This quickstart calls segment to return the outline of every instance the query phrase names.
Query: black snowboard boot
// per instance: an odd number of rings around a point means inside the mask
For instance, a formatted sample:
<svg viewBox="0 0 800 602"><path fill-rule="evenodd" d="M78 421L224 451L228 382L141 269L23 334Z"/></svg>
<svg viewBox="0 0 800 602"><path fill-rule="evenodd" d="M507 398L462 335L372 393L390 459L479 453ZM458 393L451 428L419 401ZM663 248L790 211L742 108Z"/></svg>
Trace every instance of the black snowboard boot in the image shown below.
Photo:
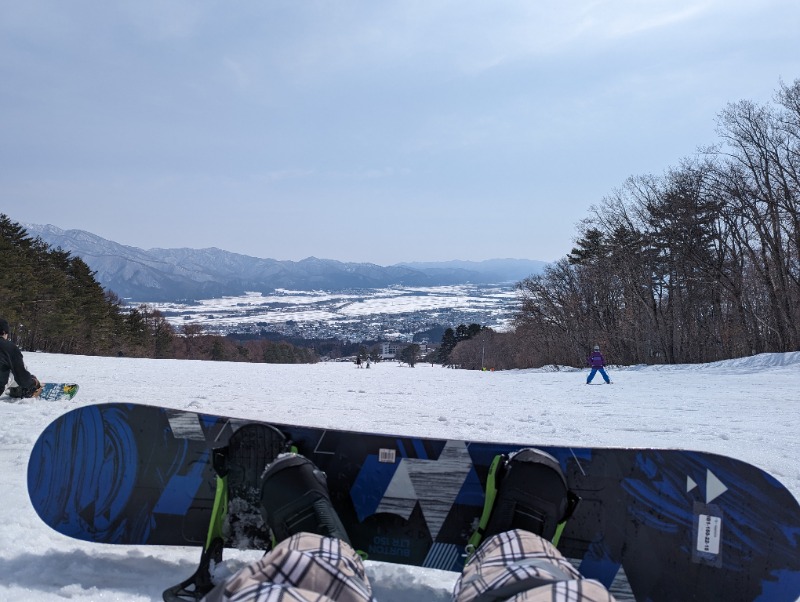
<svg viewBox="0 0 800 602"><path fill-rule="evenodd" d="M538 449L526 448L513 453L502 464L497 476L497 493L489 520L483 535L484 538L508 530L518 528L534 533L552 541L560 522L564 522L572 513L579 500L568 488L566 479L558 461L552 456Z"/></svg>
<svg viewBox="0 0 800 602"><path fill-rule="evenodd" d="M265 522L269 527L277 543L299 532L309 532L350 542L344 527L331 502L325 474L306 458L297 454L284 454L268 466L262 478L261 493L261 507Z"/></svg>
<svg viewBox="0 0 800 602"><path fill-rule="evenodd" d="M39 381L39 380L34 377L33 383L28 387L14 386L8 388L8 395L13 398L30 398L38 395L41 391L43 387Z"/></svg>

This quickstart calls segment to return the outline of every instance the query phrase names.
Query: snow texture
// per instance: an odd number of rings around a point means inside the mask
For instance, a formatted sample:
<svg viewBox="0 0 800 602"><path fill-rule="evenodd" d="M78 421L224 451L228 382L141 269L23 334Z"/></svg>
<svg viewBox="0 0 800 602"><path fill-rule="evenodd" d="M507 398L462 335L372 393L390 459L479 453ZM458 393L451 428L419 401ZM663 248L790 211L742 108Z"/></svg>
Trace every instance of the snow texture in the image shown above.
<svg viewBox="0 0 800 602"><path fill-rule="evenodd" d="M193 573L200 553L196 548L88 544L59 535L41 523L27 497L26 474L29 452L41 431L57 416L76 406L105 402L134 402L262 420L413 435L560 445L689 448L734 456L769 471L800 498L800 352L763 355L704 365L609 367L614 386L585 386L586 372L568 368L496 372L450 370L421 364L413 368L392 363L374 364L371 370L356 370L353 364L279 365L96 357L26 353L27 367L43 381L79 382L81 388L76 398L68 402L0 399L0 469L3 481L0 540L0 600L55 601L160 601L162 590ZM368 573L379 601L441 602L449 599L456 574L368 561ZM232 572L261 554L226 550L226 560L216 573Z"/></svg>

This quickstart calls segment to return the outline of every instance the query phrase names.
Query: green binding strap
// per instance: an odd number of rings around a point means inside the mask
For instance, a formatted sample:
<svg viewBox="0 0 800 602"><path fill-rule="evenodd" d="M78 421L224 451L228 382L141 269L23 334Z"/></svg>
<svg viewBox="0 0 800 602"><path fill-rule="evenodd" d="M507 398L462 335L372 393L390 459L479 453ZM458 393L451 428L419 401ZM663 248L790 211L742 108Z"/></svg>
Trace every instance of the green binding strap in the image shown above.
<svg viewBox="0 0 800 602"><path fill-rule="evenodd" d="M206 551L210 549L215 539L223 539L222 531L225 517L227 516L228 500L227 476L224 477L216 476L216 488L210 523L205 546Z"/></svg>
<svg viewBox="0 0 800 602"><path fill-rule="evenodd" d="M484 508L477 528L473 533L468 542L467 547L467 557L471 556L481 542L484 533L489 521L497 494L496 475L498 468L504 457L503 455L497 455L493 460L489 468L487 479Z"/></svg>
<svg viewBox="0 0 800 602"><path fill-rule="evenodd" d="M481 542L490 518L494 505L497 494L497 472L501 464L507 457L503 455L499 455L495 457L490 465L487 477L484 507L482 513L478 526L471 536L466 547L467 558L471 557ZM572 491L568 491L568 506L562 521L558 523L555 533L551 541L553 545L557 547L569 517L571 516L580 500Z"/></svg>
<svg viewBox="0 0 800 602"><path fill-rule="evenodd" d="M194 602L198 601L215 586L212 581L210 562L221 562L224 543L222 531L228 507L228 493L227 478L217 476L215 497L206 541L198 567L194 574L178 584L167 589L163 592L162 597L165 602Z"/></svg>
<svg viewBox="0 0 800 602"><path fill-rule="evenodd" d="M566 524L566 519L557 525L556 531L552 540L552 544L557 547L561 536L565 528Z"/></svg>

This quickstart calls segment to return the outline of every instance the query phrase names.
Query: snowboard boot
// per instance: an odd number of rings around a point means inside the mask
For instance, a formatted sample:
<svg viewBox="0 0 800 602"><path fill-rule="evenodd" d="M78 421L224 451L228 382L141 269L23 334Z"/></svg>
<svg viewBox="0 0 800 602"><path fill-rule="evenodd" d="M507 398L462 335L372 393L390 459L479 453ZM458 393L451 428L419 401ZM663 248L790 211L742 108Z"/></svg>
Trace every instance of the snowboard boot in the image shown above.
<svg viewBox="0 0 800 602"><path fill-rule="evenodd" d="M268 531L261 517L260 506L261 476L268 465L287 449L288 445L284 435L277 429L269 425L254 423L241 426L230 438L226 447L215 450L213 464L218 476L225 478L227 498L226 538L239 547L248 547L260 549L268 549L271 543Z"/></svg>
<svg viewBox="0 0 800 602"><path fill-rule="evenodd" d="M485 507L478 530L470 541L471 547L476 548L483 539L511 529L522 529L538 535L557 544L561 529L578 504L579 498L568 488L565 476L558 461L551 455L535 448L524 448L506 457L498 457L490 470ZM494 487L494 491L489 491L490 486Z"/></svg>
<svg viewBox="0 0 800 602"><path fill-rule="evenodd" d="M261 508L264 519L271 531L275 543L282 541L290 536L300 532L307 532L340 539L350 544L349 538L331 500L325 474L306 458L297 454L284 454L267 467L262 479L261 496Z"/></svg>
<svg viewBox="0 0 800 602"><path fill-rule="evenodd" d="M8 388L8 395L13 398L31 398L39 395L43 388L42 384L34 376L34 382L28 387L14 386Z"/></svg>

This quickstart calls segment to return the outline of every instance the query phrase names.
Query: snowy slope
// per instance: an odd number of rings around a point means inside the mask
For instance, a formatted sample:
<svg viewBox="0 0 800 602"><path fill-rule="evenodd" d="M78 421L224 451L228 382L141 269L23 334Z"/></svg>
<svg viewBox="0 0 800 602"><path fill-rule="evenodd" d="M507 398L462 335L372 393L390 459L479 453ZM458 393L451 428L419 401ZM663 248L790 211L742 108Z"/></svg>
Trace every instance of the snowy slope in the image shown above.
<svg viewBox="0 0 800 602"><path fill-rule="evenodd" d="M27 497L26 470L29 451L42 429L56 416L77 405L113 401L128 401L284 422L430 436L559 444L693 448L737 457L770 471L800 499L800 352L764 355L707 365L611 368L614 386L585 386L585 372L570 369L493 372L460 371L420 365L413 369L388 362L359 370L347 362L295 366L26 354L27 367L44 381L78 381L82 389L72 402L13 401L6 397L0 399L0 470L3 486L0 539L0 599L43 601L83 600L158 601L162 590L192 573L200 552L187 548L92 545L58 535L40 522ZM368 562L369 573L380 601L448 601L455 574ZM234 570L255 554L230 552L227 569Z"/></svg>

